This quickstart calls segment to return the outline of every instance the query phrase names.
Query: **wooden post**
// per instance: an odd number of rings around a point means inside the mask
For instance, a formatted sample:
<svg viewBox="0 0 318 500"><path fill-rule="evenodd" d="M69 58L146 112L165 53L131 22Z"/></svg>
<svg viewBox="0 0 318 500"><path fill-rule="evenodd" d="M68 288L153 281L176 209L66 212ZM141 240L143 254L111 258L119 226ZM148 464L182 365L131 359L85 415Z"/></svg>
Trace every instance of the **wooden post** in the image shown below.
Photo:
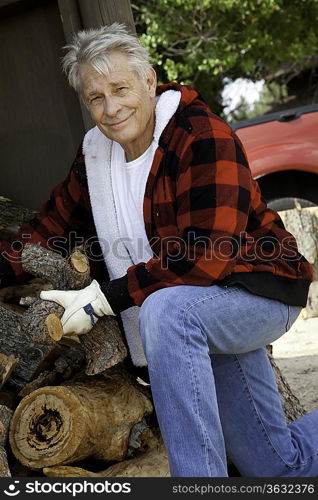
<svg viewBox="0 0 318 500"><path fill-rule="evenodd" d="M78 0L80 14L83 23L83 27L99 27L103 25L108 25L114 22L124 23L134 34L135 32L135 27L130 2L129 0Z"/></svg>
<svg viewBox="0 0 318 500"><path fill-rule="evenodd" d="M129 0L58 0L58 5L61 16L62 23L66 41L68 44L71 41L73 34L82 29L91 28L97 28L104 25L108 25L114 22L124 23L132 33L135 33L135 26L131 6ZM79 99L84 125L86 131L93 127L94 125L89 113L80 99Z"/></svg>

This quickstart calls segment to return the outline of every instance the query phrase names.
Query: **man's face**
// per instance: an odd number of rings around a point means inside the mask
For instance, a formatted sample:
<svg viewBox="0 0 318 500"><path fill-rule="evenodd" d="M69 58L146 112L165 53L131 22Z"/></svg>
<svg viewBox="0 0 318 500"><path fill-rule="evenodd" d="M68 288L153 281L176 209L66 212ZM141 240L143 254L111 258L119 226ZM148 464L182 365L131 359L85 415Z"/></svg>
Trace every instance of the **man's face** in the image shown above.
<svg viewBox="0 0 318 500"><path fill-rule="evenodd" d="M148 70L147 81L143 81L135 71L130 69L126 55L118 52L114 52L109 56L113 68L108 75L101 75L91 66L83 63L80 68L80 76L82 93L84 100L90 111L92 118L100 130L106 137L119 143L125 151L127 160L131 161L141 155L148 147L152 141L154 126L154 100L156 84L156 76L154 70Z"/></svg>

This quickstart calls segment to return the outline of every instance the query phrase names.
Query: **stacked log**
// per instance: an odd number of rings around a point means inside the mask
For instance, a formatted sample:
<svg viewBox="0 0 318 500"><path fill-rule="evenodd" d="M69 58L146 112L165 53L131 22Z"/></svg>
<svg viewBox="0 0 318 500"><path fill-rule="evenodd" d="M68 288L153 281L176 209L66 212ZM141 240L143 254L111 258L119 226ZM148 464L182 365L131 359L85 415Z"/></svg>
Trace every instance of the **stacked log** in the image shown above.
<svg viewBox="0 0 318 500"><path fill-rule="evenodd" d="M90 374L96 374L123 360L127 354L127 349L123 342L119 327L115 319L110 317L104 317L96 325L89 334L81 336L81 341L78 337L64 338L60 319L64 311L62 307L54 302L42 300L36 296L23 300L22 304L29 303L29 307L23 312L13 311L7 308L5 304L0 305L0 326L1 352L6 355L12 355L20 360L11 377L10 381L20 389L28 382L34 379L36 375L44 370L48 362L62 352L61 346L57 341L61 340L74 346L76 344L85 352L89 362L87 369ZM22 253L22 259L24 270L36 277L46 278L52 288L64 290L72 290L84 288L90 283L89 262L83 253L80 259L78 249L67 259L38 245L26 244Z"/></svg>
<svg viewBox="0 0 318 500"><path fill-rule="evenodd" d="M36 215L37 211L18 205L8 198L0 196L0 240L9 240L13 239L16 232L23 222L29 220Z"/></svg>
<svg viewBox="0 0 318 500"><path fill-rule="evenodd" d="M58 386L46 387L35 390L21 401L14 413L10 427L10 445L14 454L22 464L37 469L58 464L70 464L89 457L102 461L120 461L127 456L129 445L129 439L133 426L138 423L153 410L150 400L119 373L113 373L105 377L83 377L79 380L72 380Z"/></svg>
<svg viewBox="0 0 318 500"><path fill-rule="evenodd" d="M5 443L19 463L29 470L45 470L49 476L50 467L76 463L86 459L105 464L121 463L120 471L126 471L149 475L168 474L168 464L162 441L154 437L148 422L154 420L150 391L125 369L124 362L127 355L127 350L119 324L114 317L102 317L89 333L81 336L63 334L60 320L64 309L54 302L39 299L40 288L53 289L73 290L83 288L91 282L89 261L83 253L77 249L66 259L57 254L38 245L26 244L22 253L23 269L40 281L41 287L27 288L36 294L21 297L19 309L4 302L0 304L0 380L4 388L8 387L15 392L14 410L10 425L9 441L7 441L9 419L6 419L6 429L0 442L0 473L4 476L10 476ZM10 288L10 296L19 297L19 292ZM7 298L4 290L2 298ZM11 416L12 410L6 407Z"/></svg>
<svg viewBox="0 0 318 500"><path fill-rule="evenodd" d="M42 289L80 289L91 282L89 261L83 253L77 248L68 260L38 245L26 244L22 254L23 268L34 277L29 283L2 290L0 296L0 476L13 476L17 464L22 464L26 474L32 475L34 470L50 477L76 476L121 477L163 477L169 475L167 455L157 423L149 387L127 370L127 351L120 325L114 317L102 317L89 333L81 336L63 336L60 320L64 309L55 303L41 300L38 295ZM287 420L292 421L306 412L295 396L269 353L276 376ZM14 303L7 302L14 297Z"/></svg>
<svg viewBox="0 0 318 500"><path fill-rule="evenodd" d="M302 208L296 205L295 209L278 212L282 219L287 230L294 235L295 239L296 239L299 250L312 265L313 263L314 281L311 283L306 307L304 313L305 318L318 317L318 230L318 207L314 207Z"/></svg>
<svg viewBox="0 0 318 500"><path fill-rule="evenodd" d="M11 474L8 463L7 454L5 447L8 435L9 427L10 420L13 412L7 407L3 405L0 405L0 477L11 477Z"/></svg>

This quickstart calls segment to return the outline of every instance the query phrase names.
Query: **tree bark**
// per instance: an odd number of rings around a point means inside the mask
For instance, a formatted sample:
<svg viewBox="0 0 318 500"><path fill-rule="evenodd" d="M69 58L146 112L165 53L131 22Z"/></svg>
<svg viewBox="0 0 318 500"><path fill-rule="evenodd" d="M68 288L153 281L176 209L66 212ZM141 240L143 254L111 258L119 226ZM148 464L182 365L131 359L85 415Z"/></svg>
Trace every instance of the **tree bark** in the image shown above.
<svg viewBox="0 0 318 500"><path fill-rule="evenodd" d="M11 472L8 463L6 451L4 447L0 445L0 477L11 477Z"/></svg>
<svg viewBox="0 0 318 500"><path fill-rule="evenodd" d="M293 393L288 383L280 370L275 362L273 357L270 351L268 349L268 355L275 375L276 381L280 395L287 423L290 423L307 413L297 397Z"/></svg>
<svg viewBox="0 0 318 500"><path fill-rule="evenodd" d="M51 284L54 289L65 290L71 289L76 290L84 288L91 283L90 271L88 259L84 254L77 250L72 253L68 260L57 253L46 249L40 245L27 243L24 247L22 253L22 264L25 271L36 277L44 278Z"/></svg>
<svg viewBox="0 0 318 500"><path fill-rule="evenodd" d="M86 375L93 375L101 373L120 362L127 356L127 349L123 341L121 332L117 322L114 318L105 316L99 319L93 328L89 333L82 335L78 337L81 345L85 353L87 363L85 371Z"/></svg>
<svg viewBox="0 0 318 500"><path fill-rule="evenodd" d="M113 373L106 378L101 376L95 377L88 377L68 382L56 387L44 387L33 392L22 400L16 409L12 418L9 435L11 448L17 459L23 464L36 469L52 465L73 463L88 457L108 461L125 459L128 451L129 436L134 425L142 420L145 415L150 414L153 410L150 400L133 386L118 373Z"/></svg>
<svg viewBox="0 0 318 500"><path fill-rule="evenodd" d="M106 469L96 473L78 467L64 466L58 466L43 469L43 473L48 477L170 477L169 465L166 450L161 438L154 447L150 448L141 455L127 460L122 461L109 467Z"/></svg>
<svg viewBox="0 0 318 500"><path fill-rule="evenodd" d="M318 207L311 207L305 208L297 207L294 209L278 212L283 221L286 228L295 238L300 252L313 266L314 281L311 283L308 296L305 312L305 318L318 317L318 234L317 230L318 224Z"/></svg>
<svg viewBox="0 0 318 500"><path fill-rule="evenodd" d="M0 405L0 477L11 477L11 473L9 468L5 446L7 439L9 427L10 420L13 412L8 408L6 406Z"/></svg>
<svg viewBox="0 0 318 500"><path fill-rule="evenodd" d="M17 395L22 398L30 394L37 389L50 385L58 385L66 381L83 372L85 365L85 355L83 351L79 349L66 347L64 352L56 359L50 369L42 372L33 380L25 385Z"/></svg>
<svg viewBox="0 0 318 500"><path fill-rule="evenodd" d="M16 366L19 360L19 359L11 355L10 356L0 353L0 389L1 389L8 379Z"/></svg>
<svg viewBox="0 0 318 500"><path fill-rule="evenodd" d="M38 300L23 314L15 313L0 305L0 337L1 351L8 356L12 355L20 360L12 373L9 382L19 389L34 377L43 367L48 356L60 353L60 347L51 338L48 333L45 321L48 315L53 312L56 313L58 309L51 302ZM58 306L61 315L64 309L60 306Z"/></svg>

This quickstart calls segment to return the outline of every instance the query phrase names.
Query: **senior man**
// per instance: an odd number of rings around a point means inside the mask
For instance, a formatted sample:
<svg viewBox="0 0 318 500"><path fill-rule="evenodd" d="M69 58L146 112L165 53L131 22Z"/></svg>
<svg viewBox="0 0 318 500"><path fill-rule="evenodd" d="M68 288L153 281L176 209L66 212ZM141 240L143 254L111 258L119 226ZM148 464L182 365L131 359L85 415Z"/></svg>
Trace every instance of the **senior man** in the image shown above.
<svg viewBox="0 0 318 500"><path fill-rule="evenodd" d="M47 247L53 236L68 237L71 231L88 238L96 231L108 273L81 291L49 291L40 293L43 299L56 301L66 309L61 322L65 333L87 333L101 315L120 315L133 363L137 366L148 366L151 387L157 417L168 453L171 476L227 477L227 452L242 476L318 476L318 411L312 412L287 426L272 370L264 346L286 333L305 305L312 274L311 266L298 251L294 237L286 231L279 216L267 207L251 174L242 144L229 126L209 109L200 95L190 87L173 83L157 86L155 70L150 66L148 53L122 25L114 24L108 27L77 33L62 62L70 82L82 98L96 124L85 136L68 177L53 190L50 200L43 206L39 216L21 227L18 238L22 243L39 241ZM18 257L20 250L11 253L11 264L2 256L2 285L24 277Z"/></svg>

